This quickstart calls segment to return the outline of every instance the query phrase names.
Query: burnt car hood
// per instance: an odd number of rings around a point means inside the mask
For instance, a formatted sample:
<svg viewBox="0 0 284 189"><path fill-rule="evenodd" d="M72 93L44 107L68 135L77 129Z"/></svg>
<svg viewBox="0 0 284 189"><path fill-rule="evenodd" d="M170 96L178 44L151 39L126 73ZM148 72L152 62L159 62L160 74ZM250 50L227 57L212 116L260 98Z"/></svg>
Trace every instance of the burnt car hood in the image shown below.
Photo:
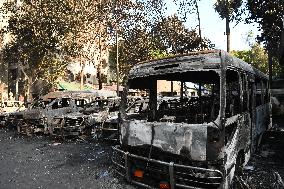
<svg viewBox="0 0 284 189"><path fill-rule="evenodd" d="M194 125L190 125L185 123L153 122L149 122L142 120L135 120L131 121L123 121L121 125L121 138L120 138L122 146L133 146L131 147L146 145L153 145L153 146L161 149L161 150L175 154L184 156L192 160L201 161L205 161L206 159L207 128L207 126L198 124Z"/></svg>
<svg viewBox="0 0 284 189"><path fill-rule="evenodd" d="M9 116L10 113L11 115L11 112L2 112L1 111L0 116Z"/></svg>
<svg viewBox="0 0 284 189"><path fill-rule="evenodd" d="M69 113L65 115L66 118L75 119L87 116L82 113L78 112L72 112L74 113Z"/></svg>
<svg viewBox="0 0 284 189"><path fill-rule="evenodd" d="M25 111L11 112L10 111L9 116L22 116L26 111L25 109Z"/></svg>
<svg viewBox="0 0 284 189"><path fill-rule="evenodd" d="M28 110L23 113L24 119L39 119L45 117L46 111L45 109L32 109Z"/></svg>
<svg viewBox="0 0 284 189"><path fill-rule="evenodd" d="M117 123L118 121L118 115L114 115L116 116L112 116L108 117L108 119L104 122L111 123Z"/></svg>

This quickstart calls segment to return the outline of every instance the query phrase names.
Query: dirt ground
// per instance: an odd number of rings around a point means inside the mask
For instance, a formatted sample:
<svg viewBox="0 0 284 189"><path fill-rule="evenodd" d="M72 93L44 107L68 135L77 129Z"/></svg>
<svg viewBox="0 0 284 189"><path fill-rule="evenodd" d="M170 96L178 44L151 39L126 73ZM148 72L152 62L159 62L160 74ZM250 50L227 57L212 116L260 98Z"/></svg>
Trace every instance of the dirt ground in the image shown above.
<svg viewBox="0 0 284 189"><path fill-rule="evenodd" d="M280 189L284 188L282 177L284 180L284 132L276 131L270 131L264 134L259 151L252 155L249 162L245 168L244 173L243 179L248 185L252 189Z"/></svg>
<svg viewBox="0 0 284 189"><path fill-rule="evenodd" d="M13 188L30 189L38 188L67 189L91 188L100 189L132 189L135 187L129 185L113 176L110 157L111 153L110 145L93 143L94 142L74 141L65 142L52 140L48 137L42 136L30 137L26 137L15 134L15 131L9 131L4 129L0 129L0 189L15 189Z"/></svg>
<svg viewBox="0 0 284 189"><path fill-rule="evenodd" d="M0 129L0 189L11 189L15 188L28 189L40 188L65 189L93 188L98 189L134 189L135 187L129 185L124 181L114 176L111 167L111 151L110 144L101 144L79 140L63 141L53 140L48 137L40 136L29 137L17 135L15 131L9 131L5 129ZM284 168L284 131L272 131L265 134L258 152L252 156L250 161L246 167L242 178L247 188L256 189L277 189L283 188Z"/></svg>

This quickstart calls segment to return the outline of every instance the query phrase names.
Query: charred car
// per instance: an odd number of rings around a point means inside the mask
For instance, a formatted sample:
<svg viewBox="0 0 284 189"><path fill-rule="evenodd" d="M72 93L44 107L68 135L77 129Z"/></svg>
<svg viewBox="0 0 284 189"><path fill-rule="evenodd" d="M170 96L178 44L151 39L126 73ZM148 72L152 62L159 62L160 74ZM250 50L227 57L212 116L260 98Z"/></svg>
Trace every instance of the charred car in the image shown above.
<svg viewBox="0 0 284 189"><path fill-rule="evenodd" d="M111 133L117 133L117 124L110 128L106 127L106 121L110 119L111 117L115 119L118 113L120 101L120 98L116 97L113 98L101 99L92 102L86 110L86 112L90 113L86 120L85 124L92 128L92 134L93 138L98 139L103 139Z"/></svg>
<svg viewBox="0 0 284 189"><path fill-rule="evenodd" d="M113 147L113 155L112 159L116 173L132 183L147 188L229 188L235 177L241 175L242 167L247 163L251 153L253 153L264 131L271 127L270 118L270 108L268 77L257 69L221 50L214 50L191 53L191 54L144 62L135 65L129 72L127 85L122 96L119 123L119 145ZM138 89L147 90L149 95L149 109L142 114L131 116L126 113L127 107L127 97L128 89ZM178 82L180 88L179 99L169 102L163 102L158 106L157 84L160 80L171 82ZM185 96L185 86L194 83L197 87L198 93L197 97L191 98Z"/></svg>
<svg viewBox="0 0 284 189"><path fill-rule="evenodd" d="M79 99L77 99L77 105L81 108L78 111L61 116L56 116L53 121L52 131L52 135L65 137L70 136L75 136L90 137L93 129L95 125L95 123L100 122L100 123L108 116L110 112L114 111L115 107L118 111L117 105L118 105L116 98L108 98L104 99L103 96L96 96L96 100L94 100L88 103L82 99L83 100L79 106Z"/></svg>
<svg viewBox="0 0 284 189"><path fill-rule="evenodd" d="M0 126L4 126L6 125L6 121L8 120L9 115L14 113L17 112L24 110L25 110L25 107L22 102L18 101L2 101L4 102L0 102Z"/></svg>
<svg viewBox="0 0 284 189"><path fill-rule="evenodd" d="M43 99L38 100L31 106L25 111L21 112L22 122L21 124L17 124L17 129L19 133L25 134L29 135L35 133L40 133L49 134L52 130L52 122L54 117L58 116L60 117L68 113L74 112L78 110L79 106L76 105L77 101L73 98L81 94L92 94L91 92L71 91L59 91L55 92L51 92L41 98Z"/></svg>
<svg viewBox="0 0 284 189"><path fill-rule="evenodd" d="M91 133L88 128L88 127L85 126L85 119L86 115L84 113L84 109L89 102L90 99L86 98L84 98L80 96L81 97L76 97L74 100L77 108L76 111L68 112L69 113L54 116L51 125L50 134L54 136L64 137L69 136L90 135L87 133Z"/></svg>
<svg viewBox="0 0 284 189"><path fill-rule="evenodd" d="M44 103L47 101L39 101L32 106L31 107L31 108L27 110L22 113L22 120L23 118L22 124L18 124L17 127L18 133L30 135L34 133L40 133L49 134L50 127L53 119L53 117L63 115L71 112L76 111L77 108L73 99L68 97L62 97L60 98L52 99L50 103Z"/></svg>
<svg viewBox="0 0 284 189"><path fill-rule="evenodd" d="M119 104L117 101L116 105L112 105L107 107L107 114L101 114L104 116L99 116L103 118L101 119L97 119L94 123L95 127L94 125L93 133L94 137L98 139L108 140L117 141L119 134L119 129L118 125L119 119L118 112L119 108ZM137 98L135 99L131 98L130 100L128 97L128 103L126 111L127 115L135 117L136 116L142 116L145 111L147 111L148 107L148 100L146 99Z"/></svg>

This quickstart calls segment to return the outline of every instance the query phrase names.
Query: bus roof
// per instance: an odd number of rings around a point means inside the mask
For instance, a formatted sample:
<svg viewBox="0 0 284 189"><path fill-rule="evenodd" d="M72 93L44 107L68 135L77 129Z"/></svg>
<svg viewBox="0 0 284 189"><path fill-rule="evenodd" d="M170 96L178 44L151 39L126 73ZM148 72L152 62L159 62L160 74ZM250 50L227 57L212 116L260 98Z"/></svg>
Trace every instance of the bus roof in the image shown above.
<svg viewBox="0 0 284 189"><path fill-rule="evenodd" d="M165 73L184 72L192 70L207 69L220 69L222 64L225 69L231 67L236 68L252 74L257 76L261 78L268 79L268 76L255 68L251 65L237 58L222 50L209 50L207 51L201 51L188 53L188 54L172 56L164 58L145 61L139 63L133 66L129 73L129 78L146 77L150 75L157 75L160 73Z"/></svg>

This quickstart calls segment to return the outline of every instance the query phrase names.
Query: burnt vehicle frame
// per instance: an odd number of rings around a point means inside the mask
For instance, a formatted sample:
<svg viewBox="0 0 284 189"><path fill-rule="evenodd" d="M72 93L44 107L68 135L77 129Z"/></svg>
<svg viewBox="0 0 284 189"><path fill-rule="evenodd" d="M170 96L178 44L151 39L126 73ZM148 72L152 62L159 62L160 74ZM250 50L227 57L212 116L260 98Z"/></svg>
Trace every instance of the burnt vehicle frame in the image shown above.
<svg viewBox="0 0 284 189"><path fill-rule="evenodd" d="M85 120L87 116L84 112L86 107L94 97L93 95L92 97L84 95L84 96L79 95L74 98L74 99L77 110L66 114L54 116L51 125L50 134L54 136L61 137L75 136L86 135L90 135L92 129L85 124Z"/></svg>
<svg viewBox="0 0 284 189"><path fill-rule="evenodd" d="M92 113L87 117L85 124L90 126L92 129L92 134L95 139L100 140L117 140L118 133L118 120L117 122L119 107L120 101L120 97L110 97L112 98L98 99L90 104L89 110L86 107L86 111L90 111L90 109Z"/></svg>
<svg viewBox="0 0 284 189"><path fill-rule="evenodd" d="M112 97L111 94L104 94L102 91L102 94L97 93L85 94L79 94L75 96L74 95L75 103L78 107L78 111L77 111L60 116L57 116L53 118L52 128L52 132L51 132L53 136L62 137L91 137L94 127L97 122L96 118L101 118L102 120L98 123L102 123L107 117L110 111L115 111L114 108L118 109L118 98ZM107 111L103 111L102 108L107 104ZM100 115L99 111L100 112L105 112L105 115Z"/></svg>
<svg viewBox="0 0 284 189"><path fill-rule="evenodd" d="M144 187L153 188L165 187L170 188L229 188L235 175L241 174L241 168L248 162L250 154L254 152L264 131L271 128L270 107L270 99L268 77L257 69L221 50L195 52L186 55L151 61L138 64L129 71L128 85L122 98L120 120L119 126L120 132L120 145L113 147L113 161L116 173L124 177L130 182ZM199 115L199 110L190 111L195 114L196 120L190 117L180 118L178 114L185 113L190 110L178 111L174 122L166 121L160 122L157 106L157 79L178 80L184 82L188 82L201 80L214 83L216 93L211 92L212 98L207 102L206 109L211 103L210 110L206 110ZM128 119L125 113L127 88L149 89L150 99L149 105L150 109L146 118L142 120ZM203 104L202 97L195 103ZM187 108L191 108L195 104L191 102ZM181 103L183 100L183 95L181 91ZM199 98L201 95L199 86Z"/></svg>
<svg viewBox="0 0 284 189"><path fill-rule="evenodd" d="M93 132L98 134L97 138L99 139L117 142L119 141L119 120L120 116L118 111L111 111L110 112L106 118L106 119L99 121L96 122L95 127L95 132ZM128 103L127 104L126 113L129 117L131 116L135 116L143 114L147 111L148 107L149 99L145 98L138 97L131 99L130 99L128 95L127 99ZM117 110L120 108L118 107L117 106L118 109L115 110Z"/></svg>
<svg viewBox="0 0 284 189"><path fill-rule="evenodd" d="M6 126L7 123L9 123L9 121L13 121L14 120L9 120L9 116L17 113L26 109L23 102L19 101L16 101L10 100L8 101L4 101L0 102L0 126Z"/></svg>
<svg viewBox="0 0 284 189"><path fill-rule="evenodd" d="M62 118L66 114L79 111L82 106L93 98L95 94L93 92L85 91L58 91L54 92L51 92L43 96L42 99L35 101L30 108L26 111L22 111L22 123L17 125L17 129L19 133L30 135L36 133L52 134L53 130L54 122L54 118Z"/></svg>
<svg viewBox="0 0 284 189"><path fill-rule="evenodd" d="M76 111L77 108L73 99L70 97L65 96L65 97L54 98L50 98L49 100L46 99L42 101L41 100L31 106L31 108L26 111L23 112L23 117L22 124L17 124L17 129L18 133L29 135L31 135L37 133L50 134L53 118L56 116L61 116L67 113L71 112Z"/></svg>

